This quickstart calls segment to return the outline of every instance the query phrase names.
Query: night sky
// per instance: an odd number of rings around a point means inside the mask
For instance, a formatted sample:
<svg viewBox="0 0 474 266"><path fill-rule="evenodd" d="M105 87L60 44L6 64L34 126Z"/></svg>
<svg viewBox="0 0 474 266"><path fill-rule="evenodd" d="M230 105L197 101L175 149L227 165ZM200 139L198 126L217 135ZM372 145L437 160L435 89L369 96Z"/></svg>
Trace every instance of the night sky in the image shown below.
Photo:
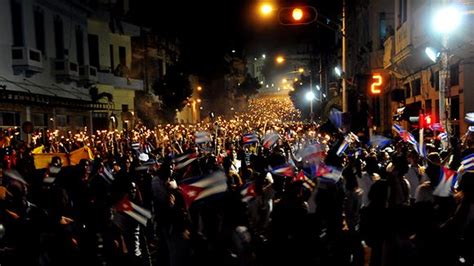
<svg viewBox="0 0 474 266"><path fill-rule="evenodd" d="M151 27L159 32L178 36L182 43L182 60L191 72L199 75L210 76L219 72L219 67L222 63L224 55L234 49L246 56L255 56L263 53L270 54L283 53L298 44L304 43L317 44L318 32L324 34L327 30L321 30L320 26L313 24L306 26L285 26L279 25L277 18L262 20L256 11L259 0L194 1L165 1L131 0L132 15L137 22ZM318 11L332 18L336 18L339 11L340 1L305 1L310 4L317 7ZM280 1L279 6L295 5L296 1L288 1L284 3Z"/></svg>

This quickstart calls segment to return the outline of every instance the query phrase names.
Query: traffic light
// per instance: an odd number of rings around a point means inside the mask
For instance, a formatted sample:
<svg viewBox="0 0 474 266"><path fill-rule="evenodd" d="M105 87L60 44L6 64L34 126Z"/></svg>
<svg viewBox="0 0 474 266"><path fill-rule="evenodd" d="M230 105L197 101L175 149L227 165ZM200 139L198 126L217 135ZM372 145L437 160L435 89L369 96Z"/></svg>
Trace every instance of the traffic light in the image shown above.
<svg viewBox="0 0 474 266"><path fill-rule="evenodd" d="M378 73L374 73L372 76L372 81L370 84L370 93L373 95L379 95L382 91L383 79L382 75Z"/></svg>
<svg viewBox="0 0 474 266"><path fill-rule="evenodd" d="M280 9L279 14L279 19L281 24L286 25L302 25L309 24L316 21L318 16L317 10L311 6L298 6L296 7L285 7Z"/></svg>

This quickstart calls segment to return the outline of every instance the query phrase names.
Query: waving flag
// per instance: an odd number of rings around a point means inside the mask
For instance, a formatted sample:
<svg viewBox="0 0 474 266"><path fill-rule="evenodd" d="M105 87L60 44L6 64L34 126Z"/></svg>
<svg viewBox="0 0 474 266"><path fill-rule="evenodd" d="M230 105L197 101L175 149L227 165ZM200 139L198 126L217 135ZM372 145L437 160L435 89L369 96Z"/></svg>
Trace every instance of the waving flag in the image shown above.
<svg viewBox="0 0 474 266"><path fill-rule="evenodd" d="M258 142L258 136L257 138L256 134L252 133L248 133L243 135L242 140L243 144L246 145L256 143Z"/></svg>
<svg viewBox="0 0 474 266"><path fill-rule="evenodd" d="M300 171L297 176L295 176L292 180L292 182L302 182L303 186L309 190L312 191L316 188L316 183L308 177L306 175L304 172L305 171Z"/></svg>
<svg viewBox="0 0 474 266"><path fill-rule="evenodd" d="M196 153L188 153L190 154L185 154L173 159L173 161L175 164L175 169L181 169L185 167L190 164L198 158L198 154Z"/></svg>
<svg viewBox="0 0 474 266"><path fill-rule="evenodd" d="M342 155L349 146L350 142L346 139L345 138L339 147L336 152L337 156L342 156Z"/></svg>
<svg viewBox="0 0 474 266"><path fill-rule="evenodd" d="M441 170L440 179L438 184L433 193L433 195L441 197L448 197L453 194L455 183L456 185L457 177L457 172L453 170L451 170L445 167L442 167Z"/></svg>
<svg viewBox="0 0 474 266"><path fill-rule="evenodd" d="M329 119L333 125L337 128L342 128L342 112L334 108L332 108L329 114Z"/></svg>
<svg viewBox="0 0 474 266"><path fill-rule="evenodd" d="M268 149L269 149L278 141L279 137L280 136L276 133L272 132L265 135L263 142L263 146Z"/></svg>
<svg viewBox="0 0 474 266"><path fill-rule="evenodd" d="M197 132L195 135L195 140L196 144L200 144L209 142L211 141L210 134L211 133L204 131L200 131L202 132Z"/></svg>
<svg viewBox="0 0 474 266"><path fill-rule="evenodd" d="M342 176L342 172L340 171L335 168L328 166L324 164L320 164L318 168L317 169L317 177L318 177L323 181L329 181L333 183L337 183L339 181Z"/></svg>
<svg viewBox="0 0 474 266"><path fill-rule="evenodd" d="M150 211L149 211L142 207L130 201L127 196L126 196L116 204L115 209L118 211L124 212L126 214L144 226L146 226L148 220L150 220L152 216Z"/></svg>
<svg viewBox="0 0 474 266"><path fill-rule="evenodd" d="M271 173L274 174L284 176L293 177L294 175L294 170L292 166L290 165L285 164L285 165L280 166L273 169L271 169Z"/></svg>
<svg viewBox="0 0 474 266"><path fill-rule="evenodd" d="M255 182L252 181L247 183L242 186L240 193L241 194L243 198L242 199L243 202L248 202L252 200L256 197L256 190L255 192L256 187Z"/></svg>
<svg viewBox="0 0 474 266"><path fill-rule="evenodd" d="M447 132L443 132L439 134L437 138L442 141L445 142L449 141L448 140L448 136Z"/></svg>
<svg viewBox="0 0 474 266"><path fill-rule="evenodd" d="M189 178L182 181L179 186L183 192L186 204L189 207L192 203L209 197L215 195L223 193L227 190L227 185L225 173L221 171L215 171L209 175L205 176Z"/></svg>
<svg viewBox="0 0 474 266"><path fill-rule="evenodd" d="M474 171L474 153L469 155L468 155L464 157L461 163L461 164L463 167L464 171L465 171L469 172Z"/></svg>
<svg viewBox="0 0 474 266"><path fill-rule="evenodd" d="M383 148L391 143L391 140L383 136L377 135L372 135L370 138L370 142L372 147L374 147Z"/></svg>
<svg viewBox="0 0 474 266"><path fill-rule="evenodd" d="M402 133L405 132L405 129L399 125L398 124L394 124L392 128L393 130L397 132L398 135L402 136Z"/></svg>
<svg viewBox="0 0 474 266"><path fill-rule="evenodd" d="M325 156L326 153L324 144L319 143L315 143L313 144L307 145L304 149L299 152L298 155L299 156L304 159L319 158Z"/></svg>

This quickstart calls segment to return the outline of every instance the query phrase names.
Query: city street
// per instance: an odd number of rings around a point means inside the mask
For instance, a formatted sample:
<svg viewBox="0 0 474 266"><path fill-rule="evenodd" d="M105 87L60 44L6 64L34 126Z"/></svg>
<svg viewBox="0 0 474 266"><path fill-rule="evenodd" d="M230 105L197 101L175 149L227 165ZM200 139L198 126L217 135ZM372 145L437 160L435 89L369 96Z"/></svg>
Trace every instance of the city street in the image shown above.
<svg viewBox="0 0 474 266"><path fill-rule="evenodd" d="M455 266L474 265L474 74L474 0L357 0L313 1L239 0L196 2L125 0L0 0L0 249L0 266L26 265L37 266L190 266L194 265L241 266L306 265L389 266L430 265Z"/></svg>

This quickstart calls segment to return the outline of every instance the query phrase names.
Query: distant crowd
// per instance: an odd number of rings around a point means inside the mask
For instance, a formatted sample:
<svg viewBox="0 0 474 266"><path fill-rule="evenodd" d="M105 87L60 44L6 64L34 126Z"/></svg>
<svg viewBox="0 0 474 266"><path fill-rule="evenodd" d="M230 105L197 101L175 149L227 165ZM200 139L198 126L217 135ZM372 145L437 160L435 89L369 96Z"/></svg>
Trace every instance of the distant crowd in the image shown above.
<svg viewBox="0 0 474 266"><path fill-rule="evenodd" d="M30 143L4 131L0 138L0 265L171 265L371 265L474 265L474 133L469 132L459 140L450 138L441 128L417 138L399 125L395 125L392 136L366 135L361 132L351 132L340 124L340 112L334 110L325 129L318 123L298 122L301 118L288 98L253 98L247 111L228 120L218 117L208 123L161 125L153 129L140 126L128 131L99 131L95 133L47 131L34 133Z"/></svg>

